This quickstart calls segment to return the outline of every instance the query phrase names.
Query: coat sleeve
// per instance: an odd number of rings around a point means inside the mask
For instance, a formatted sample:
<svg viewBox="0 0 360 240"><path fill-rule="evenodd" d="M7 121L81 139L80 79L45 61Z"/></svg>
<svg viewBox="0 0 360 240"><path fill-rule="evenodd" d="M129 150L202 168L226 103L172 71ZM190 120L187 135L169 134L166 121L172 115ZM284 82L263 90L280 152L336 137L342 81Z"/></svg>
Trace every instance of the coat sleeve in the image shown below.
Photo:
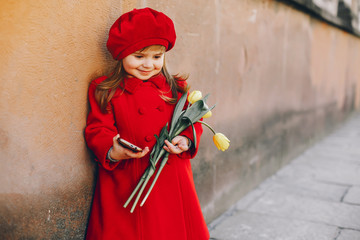
<svg viewBox="0 0 360 240"><path fill-rule="evenodd" d="M108 170L112 170L121 162L113 162L106 158L107 153L113 144L113 137L119 134L115 125L114 115L112 110L106 113L102 112L95 98L95 92L97 84L107 77L102 77L97 79L96 79L90 84L89 89L88 95L90 107L90 111L87 118L87 122L85 130L85 139L88 146L93 152L96 158L95 160L104 168Z"/></svg>
<svg viewBox="0 0 360 240"><path fill-rule="evenodd" d="M194 145L191 146L189 150L178 155L181 158L186 159L190 159L195 157L198 151L200 140L203 130L201 123L195 123L194 126L196 134L196 146ZM192 142L193 144L194 142L194 138L193 133L192 126L190 126L184 130L184 131L179 135L188 137Z"/></svg>

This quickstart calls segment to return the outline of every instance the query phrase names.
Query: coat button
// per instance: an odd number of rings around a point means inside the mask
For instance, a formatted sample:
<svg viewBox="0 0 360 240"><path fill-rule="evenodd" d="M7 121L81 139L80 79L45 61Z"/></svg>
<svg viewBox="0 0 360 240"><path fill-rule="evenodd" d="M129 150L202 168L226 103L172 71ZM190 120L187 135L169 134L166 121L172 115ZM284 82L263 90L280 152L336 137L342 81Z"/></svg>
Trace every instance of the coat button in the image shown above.
<svg viewBox="0 0 360 240"><path fill-rule="evenodd" d="M164 110L164 106L162 105L160 105L156 108L161 112L165 111Z"/></svg>
<svg viewBox="0 0 360 240"><path fill-rule="evenodd" d="M149 135L145 137L145 141L148 142L152 141L153 137L154 136Z"/></svg>
<svg viewBox="0 0 360 240"><path fill-rule="evenodd" d="M146 111L145 112L145 108L141 107L138 109L138 113L141 115L144 115Z"/></svg>

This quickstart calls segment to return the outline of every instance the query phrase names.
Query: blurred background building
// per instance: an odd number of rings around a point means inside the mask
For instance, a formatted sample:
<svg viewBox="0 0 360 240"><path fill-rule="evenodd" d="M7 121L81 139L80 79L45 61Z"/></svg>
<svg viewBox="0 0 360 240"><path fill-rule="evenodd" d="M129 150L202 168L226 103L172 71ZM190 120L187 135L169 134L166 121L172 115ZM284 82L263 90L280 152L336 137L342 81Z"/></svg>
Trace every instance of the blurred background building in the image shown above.
<svg viewBox="0 0 360 240"><path fill-rule="evenodd" d="M87 92L89 82L95 77L110 71L114 63L105 46L109 27L123 12L147 6L164 12L174 20L178 38L174 49L167 54L167 63L172 73L189 73L191 87L211 94L209 104L217 104L212 117L207 122L230 138L232 144L227 152L219 152L211 141L211 133L205 130L197 157L192 161L194 177L199 197L206 220L210 222L257 185L308 147L333 130L360 107L360 0L292 0L286 1L264 0L213 0L179 1L150 0L46 1L29 0L25 1L0 1L0 110L0 233L1 239L82 239L85 231L96 173L96 166L84 141L83 132L88 109Z"/></svg>

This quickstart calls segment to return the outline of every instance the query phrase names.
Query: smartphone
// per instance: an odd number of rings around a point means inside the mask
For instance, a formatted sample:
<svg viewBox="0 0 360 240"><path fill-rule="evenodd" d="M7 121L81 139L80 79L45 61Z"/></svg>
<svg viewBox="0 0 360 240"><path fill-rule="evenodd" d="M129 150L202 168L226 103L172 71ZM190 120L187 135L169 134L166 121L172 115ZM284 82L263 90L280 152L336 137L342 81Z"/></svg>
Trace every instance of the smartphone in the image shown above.
<svg viewBox="0 0 360 240"><path fill-rule="evenodd" d="M123 139L119 138L118 139L118 143L124 147L129 149L133 151L134 152L141 152L142 150L141 148Z"/></svg>

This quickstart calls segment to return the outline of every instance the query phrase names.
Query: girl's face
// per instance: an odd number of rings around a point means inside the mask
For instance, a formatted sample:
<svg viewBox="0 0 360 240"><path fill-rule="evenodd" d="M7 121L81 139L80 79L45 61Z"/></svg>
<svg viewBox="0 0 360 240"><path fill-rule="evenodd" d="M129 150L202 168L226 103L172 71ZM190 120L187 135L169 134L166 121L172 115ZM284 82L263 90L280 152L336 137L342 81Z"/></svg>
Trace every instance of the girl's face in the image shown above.
<svg viewBox="0 0 360 240"><path fill-rule="evenodd" d="M160 73L164 63L164 57L165 47L164 47L158 45L154 45L135 52L123 58L123 66L129 77L134 77L144 81Z"/></svg>

